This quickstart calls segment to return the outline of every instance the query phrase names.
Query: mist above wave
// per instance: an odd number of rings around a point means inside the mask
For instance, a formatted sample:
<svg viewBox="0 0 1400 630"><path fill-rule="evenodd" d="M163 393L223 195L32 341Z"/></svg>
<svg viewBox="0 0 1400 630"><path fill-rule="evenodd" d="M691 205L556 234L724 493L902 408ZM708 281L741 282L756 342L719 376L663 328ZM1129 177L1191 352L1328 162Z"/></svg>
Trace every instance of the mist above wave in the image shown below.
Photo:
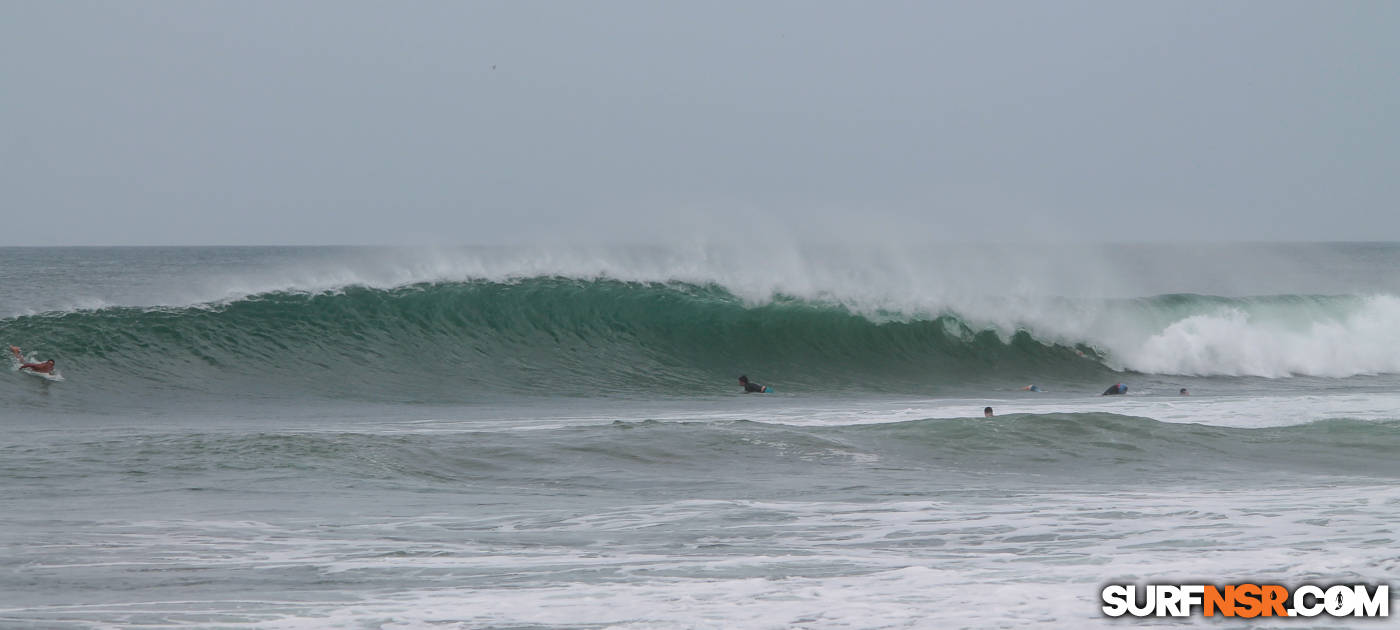
<svg viewBox="0 0 1400 630"><path fill-rule="evenodd" d="M322 295L360 289L386 290L459 284L506 286L549 278L715 288L748 310L791 301L848 312L872 324L951 321L950 338L989 334L1000 343L982 346L970 356L985 361L990 351L1023 335L1042 347L1084 348L1110 368L1160 375L1339 376L1400 372L1400 360L1385 351L1400 339L1400 291L1381 263L1400 258L1400 249L1389 245L1220 245L930 244L926 246L804 245L770 241L717 245L706 242L667 246L563 246L416 248L172 248L28 250L22 258L5 249L11 281L2 289L12 316L122 307L217 309L261 296ZM929 353L927 342L911 336L903 347L871 348L871 352ZM779 362L814 359L775 344L765 356ZM569 299L561 293L548 309L570 308ZM774 326L765 330L768 336L792 330ZM18 341L43 344L43 337Z"/></svg>

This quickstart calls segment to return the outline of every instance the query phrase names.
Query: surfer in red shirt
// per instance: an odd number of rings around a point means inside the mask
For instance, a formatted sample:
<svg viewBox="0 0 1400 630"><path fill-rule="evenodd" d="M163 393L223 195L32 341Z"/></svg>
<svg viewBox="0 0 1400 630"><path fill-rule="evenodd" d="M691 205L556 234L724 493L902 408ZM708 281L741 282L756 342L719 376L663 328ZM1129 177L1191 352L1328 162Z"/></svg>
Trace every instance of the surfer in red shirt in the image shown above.
<svg viewBox="0 0 1400 630"><path fill-rule="evenodd" d="M20 348L12 345L10 349L17 360L21 361L20 370L28 369L37 373L48 374L52 375L55 365L55 361L51 359L46 361L37 363L29 362L25 362Z"/></svg>

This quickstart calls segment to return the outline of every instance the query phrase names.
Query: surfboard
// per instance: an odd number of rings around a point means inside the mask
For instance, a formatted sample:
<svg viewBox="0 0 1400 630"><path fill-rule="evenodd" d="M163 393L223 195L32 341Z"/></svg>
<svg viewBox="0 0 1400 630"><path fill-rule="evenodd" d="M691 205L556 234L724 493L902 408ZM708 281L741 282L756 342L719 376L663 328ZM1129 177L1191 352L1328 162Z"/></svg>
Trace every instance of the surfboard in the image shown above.
<svg viewBox="0 0 1400 630"><path fill-rule="evenodd" d="M54 382L60 382L65 380L61 373L56 372L52 373L42 373L31 370L16 370L22 373L49 381Z"/></svg>
<svg viewBox="0 0 1400 630"><path fill-rule="evenodd" d="M52 373L42 373L27 369L21 369L19 362L13 362L11 370L53 382L59 382L65 380L61 373L55 371Z"/></svg>

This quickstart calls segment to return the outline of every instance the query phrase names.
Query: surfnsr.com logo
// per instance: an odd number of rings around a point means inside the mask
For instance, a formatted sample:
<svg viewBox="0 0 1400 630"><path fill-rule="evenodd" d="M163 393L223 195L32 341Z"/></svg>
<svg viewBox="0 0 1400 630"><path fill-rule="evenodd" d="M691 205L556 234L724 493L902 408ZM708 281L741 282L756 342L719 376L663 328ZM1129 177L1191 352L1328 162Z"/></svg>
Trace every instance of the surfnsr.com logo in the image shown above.
<svg viewBox="0 0 1400 630"><path fill-rule="evenodd" d="M1111 584L1104 586L1101 592L1103 613L1110 617L1120 617L1126 614L1138 617L1186 617L1198 613L1208 617L1218 616L1247 618L1262 617L1313 617L1324 614L1333 617L1389 617L1389 585L1344 584L1328 586L1302 585L1292 590L1282 585L1245 583L1219 586L1206 584L1152 584L1141 586L1130 584Z"/></svg>

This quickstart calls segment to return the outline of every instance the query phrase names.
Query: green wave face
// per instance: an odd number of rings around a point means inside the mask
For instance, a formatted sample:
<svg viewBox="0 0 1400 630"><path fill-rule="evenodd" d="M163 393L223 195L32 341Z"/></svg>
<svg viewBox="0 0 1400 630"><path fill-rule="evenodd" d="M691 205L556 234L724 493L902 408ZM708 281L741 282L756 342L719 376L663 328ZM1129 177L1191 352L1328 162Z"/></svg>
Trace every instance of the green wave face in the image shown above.
<svg viewBox="0 0 1400 630"><path fill-rule="evenodd" d="M748 304L719 286L534 277L514 282L427 283L395 289L352 288L321 294L275 292L218 305L156 309L124 307L27 316L0 321L0 335L43 356L56 358L66 378L113 388L149 387L269 395L302 391L341 398L457 402L504 396L690 395L733 392L739 373L786 391L858 391L932 393L960 384L1027 380L1045 372L1095 378L1109 371L1082 349L1038 340L1025 330L1008 335L973 328L954 314L894 318L854 312L843 306L778 297L762 305Z"/></svg>

